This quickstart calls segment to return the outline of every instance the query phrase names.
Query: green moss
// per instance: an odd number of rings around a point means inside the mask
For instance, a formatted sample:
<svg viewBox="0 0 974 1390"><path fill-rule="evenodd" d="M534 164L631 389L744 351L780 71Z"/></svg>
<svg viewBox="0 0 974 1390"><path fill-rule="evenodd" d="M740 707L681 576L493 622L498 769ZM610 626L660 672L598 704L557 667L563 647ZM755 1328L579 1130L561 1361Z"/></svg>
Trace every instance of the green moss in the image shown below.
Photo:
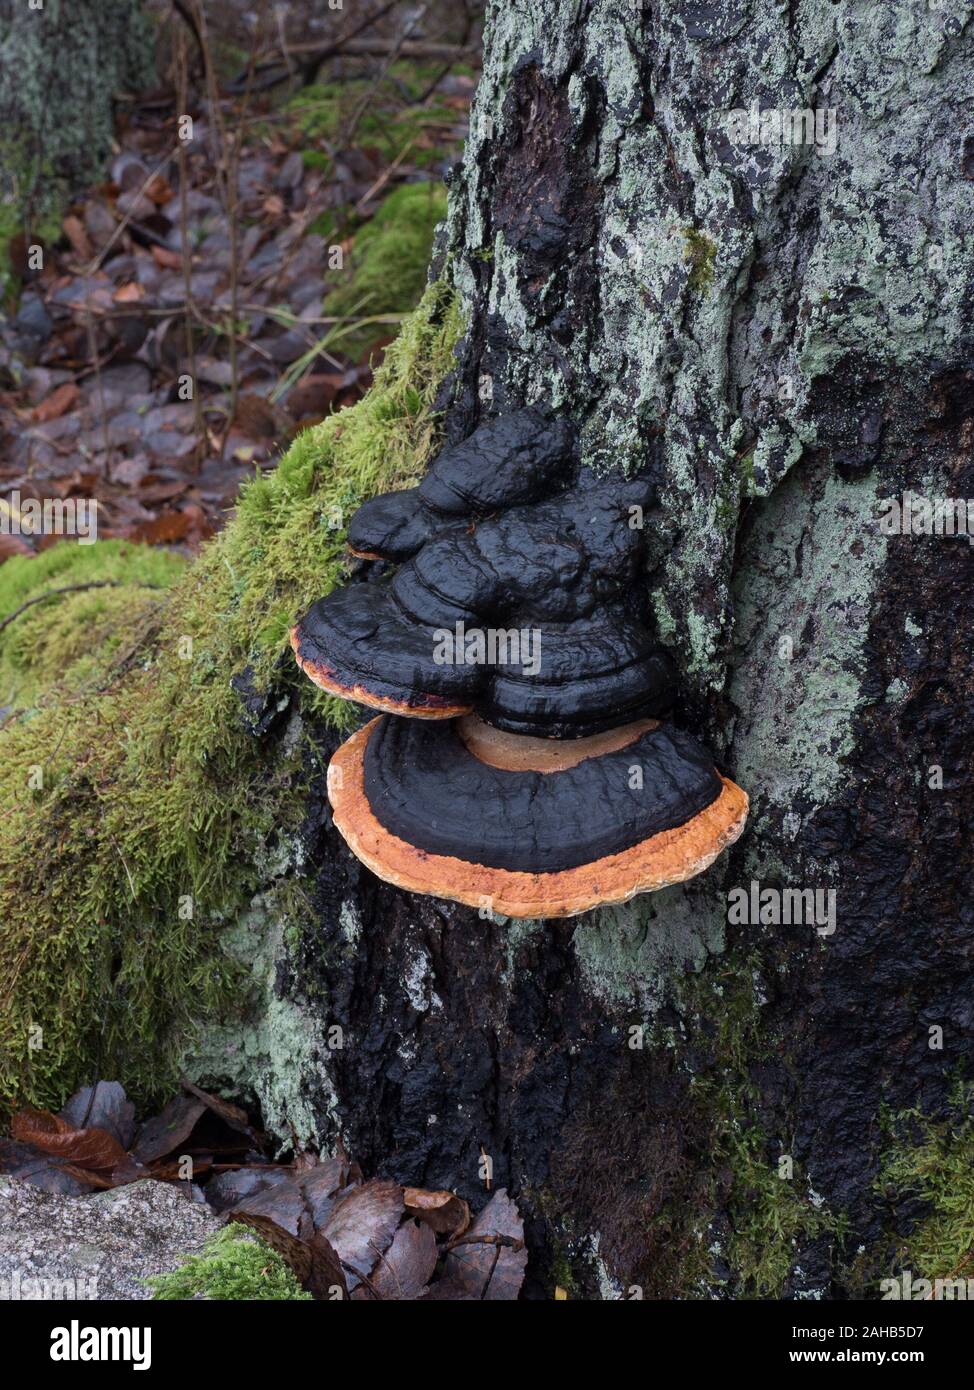
<svg viewBox="0 0 974 1390"><path fill-rule="evenodd" d="M699 1282L704 1230L710 1218L707 1207L725 1212L731 1229L721 1247L705 1253L722 1256L730 1268L736 1298L778 1298L797 1257L799 1244L826 1233L841 1237L845 1222L809 1193L794 1162L790 1176L779 1175L779 1154L772 1151L755 1118L758 1094L750 1075L751 1065L776 1051L778 1044L762 1027L752 979L757 962L745 959L736 967L725 959L718 975L707 975L690 985L687 1000L690 1012L710 1023L708 1043L719 1066L694 1078L691 1091L710 1118L710 1198L696 1219L698 1241L683 1280L688 1288Z"/></svg>
<svg viewBox="0 0 974 1390"><path fill-rule="evenodd" d="M744 498L751 496L755 489L755 473L754 450L752 449L741 456L738 463L739 474Z"/></svg>
<svg viewBox="0 0 974 1390"><path fill-rule="evenodd" d="M378 83L370 76L348 76L341 81L310 84L289 102L288 109L299 132L309 141L335 146L343 144L343 135L355 115L354 143L375 153L377 167L383 168L402 157L413 167L429 168L440 163L458 143L454 133L462 116L434 94L419 105L418 100L442 70L429 65L394 64ZM455 64L451 70L456 75L469 70ZM331 163L330 157L326 152L318 165ZM307 153L320 156L323 152L313 149Z"/></svg>
<svg viewBox="0 0 974 1390"><path fill-rule="evenodd" d="M797 1163L790 1176L783 1176L768 1151L767 1139L756 1126L748 1127L742 1115L731 1110L726 1113L722 1136L733 1180L729 1206L733 1231L723 1252L735 1276L739 1297L779 1298L786 1278L796 1262L799 1244L824 1233L841 1234L843 1224L801 1190L802 1179Z"/></svg>
<svg viewBox="0 0 974 1390"><path fill-rule="evenodd" d="M185 560L167 551L114 540L92 544L60 543L33 557L14 557L0 567L0 622L24 604L31 604L0 635L0 699L5 705L31 703L40 692L59 682L76 693L97 676L111 659L137 636L164 592L185 570ZM61 593L56 590L85 583L115 586Z"/></svg>
<svg viewBox="0 0 974 1390"><path fill-rule="evenodd" d="M16 209L10 199L0 199L0 304L7 300L12 288L12 280L10 256L10 242L19 230L19 220Z"/></svg>
<svg viewBox="0 0 974 1390"><path fill-rule="evenodd" d="M244 1300L280 1301L285 1300L310 1301L311 1295L300 1287L292 1271L280 1255L242 1226L232 1223L208 1238L201 1253L188 1258L177 1270L147 1279L155 1300L189 1300L197 1297L213 1301Z"/></svg>
<svg viewBox="0 0 974 1390"><path fill-rule="evenodd" d="M952 1117L935 1123L916 1109L893 1116L883 1115L888 1145L875 1186L889 1199L900 1201L914 1196L929 1204L929 1213L897 1247L893 1272L909 1269L917 1278L938 1279L974 1276L974 1085L957 1082L951 1097Z"/></svg>
<svg viewBox="0 0 974 1390"><path fill-rule="evenodd" d="M700 293L706 293L712 285L714 274L714 263L717 247L713 240L705 233L696 228L689 227L682 229L685 244L684 260L691 264L688 282L691 289Z"/></svg>
<svg viewBox="0 0 974 1390"><path fill-rule="evenodd" d="M558 1290L563 1290L565 1294L569 1298L577 1292L577 1285L568 1248L555 1236L552 1241L552 1251L549 1269L550 1294L554 1298Z"/></svg>
<svg viewBox="0 0 974 1390"><path fill-rule="evenodd" d="M255 479L244 491L236 516L176 584L145 607L138 643L103 652L100 670L88 665L84 686L62 680L0 728L4 777L0 786L0 1106L26 1102L58 1106L69 1091L93 1074L118 1075L141 1104L162 1099L201 1020L232 1010L238 971L221 947L220 934L261 886L287 872L289 838L300 821L308 770L298 749L248 734L231 678L250 665L255 683L294 692L300 708L342 722L346 711L300 676L288 653L287 630L298 614L333 585L343 569L345 520L366 496L416 480L435 437L432 398L451 361L461 325L454 298L443 286L433 286L392 345L367 397L298 437L273 473ZM20 619L0 634L0 663L29 683L34 675L16 629Z"/></svg>
<svg viewBox="0 0 974 1390"><path fill-rule="evenodd" d="M446 190L434 183L403 185L387 197L378 212L356 235L345 279L325 298L325 316L357 318L401 313L411 309L423 291L435 227L446 216ZM370 324L342 335L336 342L341 351L357 361L390 332L388 325Z"/></svg>

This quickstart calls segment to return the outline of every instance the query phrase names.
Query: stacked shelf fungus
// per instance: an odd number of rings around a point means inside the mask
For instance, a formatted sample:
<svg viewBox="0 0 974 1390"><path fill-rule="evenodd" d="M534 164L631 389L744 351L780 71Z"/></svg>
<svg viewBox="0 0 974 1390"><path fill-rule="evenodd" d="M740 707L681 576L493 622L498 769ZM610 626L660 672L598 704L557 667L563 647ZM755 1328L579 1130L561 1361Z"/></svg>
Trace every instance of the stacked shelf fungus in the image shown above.
<svg viewBox="0 0 974 1390"><path fill-rule="evenodd" d="M442 452L419 487L374 498L356 511L348 531L350 550L363 559L393 562L315 603L291 634L300 667L323 689L384 712L347 740L334 756L328 785L336 825L357 857L382 879L414 892L452 899L512 917L562 917L681 881L703 870L741 833L749 804L740 787L720 776L697 740L663 721L673 699L674 671L645 622L645 519L656 500L650 480L600 479L576 462L572 429L534 408L485 423L464 442Z"/></svg>

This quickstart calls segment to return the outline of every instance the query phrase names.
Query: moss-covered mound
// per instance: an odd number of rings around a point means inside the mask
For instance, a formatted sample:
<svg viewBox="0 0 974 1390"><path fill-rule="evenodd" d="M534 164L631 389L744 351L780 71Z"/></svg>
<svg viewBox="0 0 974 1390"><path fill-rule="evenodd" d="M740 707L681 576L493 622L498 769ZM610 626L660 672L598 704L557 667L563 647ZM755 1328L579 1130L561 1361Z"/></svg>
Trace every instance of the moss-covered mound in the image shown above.
<svg viewBox="0 0 974 1390"><path fill-rule="evenodd" d="M416 480L434 439L431 398L451 362L460 317L448 290L434 285L402 329L365 400L298 437L274 472L249 484L232 523L170 589L147 588L170 579L171 560L141 556L131 586L54 597L29 609L0 632L0 666L16 703L0 729L4 776L0 790L0 1106L26 1102L57 1106L71 1089L93 1075L118 1075L141 1101L159 1098L170 1084L195 1024L231 1004L234 976L218 936L258 884L267 848L300 819L303 776L298 756L256 739L246 729L231 678L250 665L256 685L292 683L303 705L340 720L343 713L283 661L289 625L303 608L335 582L343 562L344 521L367 495ZM18 607L17 584L35 584L22 568L56 587L57 565L125 567L133 564L126 548L62 547L10 570L5 603ZM67 639L71 664L61 673L60 643Z"/></svg>
<svg viewBox="0 0 974 1390"><path fill-rule="evenodd" d="M0 566L0 619L12 619L0 634L0 704L29 707L40 693L57 684L81 697L90 681L97 683L101 672L141 635L143 625L151 623L162 594L184 572L185 560L170 552L113 540L90 545L59 544L34 557L15 557Z"/></svg>

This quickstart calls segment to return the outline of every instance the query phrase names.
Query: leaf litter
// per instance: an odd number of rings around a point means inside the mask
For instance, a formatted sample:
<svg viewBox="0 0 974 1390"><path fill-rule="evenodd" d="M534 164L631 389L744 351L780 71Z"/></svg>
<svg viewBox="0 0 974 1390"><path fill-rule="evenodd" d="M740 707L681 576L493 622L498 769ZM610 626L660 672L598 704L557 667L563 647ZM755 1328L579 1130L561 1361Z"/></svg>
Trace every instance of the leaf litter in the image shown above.
<svg viewBox="0 0 974 1390"><path fill-rule="evenodd" d="M59 1113L26 1108L12 1117L9 1139L0 1140L0 1170L49 1191L78 1195L148 1179L179 1185L191 1200L205 1201L230 1224L244 1225L282 1257L303 1288L321 1302L348 1297L357 1301L512 1301L519 1296L527 1261L523 1224L517 1206L504 1189L495 1190L484 1208L473 1218L468 1203L452 1191L405 1187L386 1177L367 1178L342 1149L328 1157L305 1151L282 1163L268 1157L268 1139L241 1108L187 1081L161 1112L136 1125L134 1108L118 1081L99 1081L73 1095Z"/></svg>
<svg viewBox="0 0 974 1390"><path fill-rule="evenodd" d="M254 92L243 102L239 83L225 82L215 108L203 77L194 73L187 94L194 135L180 156L178 85L141 96L118 118L117 149L100 184L79 192L53 232L11 237L0 279L9 289L0 319L0 492L25 501L92 499L98 503L98 535L170 547L192 555L222 525L243 481L270 468L297 432L362 397L398 314L375 325L369 350L343 339L344 325L328 321L328 297L348 291L357 237L392 191L408 183L436 181L462 148L474 78L445 66L428 86L418 65L407 82L403 65L343 55L341 83L328 82L328 63L315 72L317 85L281 84L272 59L260 59ZM28 555L61 538L0 535L0 564L11 555ZM374 44L398 45L401 21L391 14L370 28ZM370 322L383 306L366 303L352 318ZM228 137L236 180L226 182ZM184 399L191 375L195 398ZM335 108L335 90L349 96Z"/></svg>

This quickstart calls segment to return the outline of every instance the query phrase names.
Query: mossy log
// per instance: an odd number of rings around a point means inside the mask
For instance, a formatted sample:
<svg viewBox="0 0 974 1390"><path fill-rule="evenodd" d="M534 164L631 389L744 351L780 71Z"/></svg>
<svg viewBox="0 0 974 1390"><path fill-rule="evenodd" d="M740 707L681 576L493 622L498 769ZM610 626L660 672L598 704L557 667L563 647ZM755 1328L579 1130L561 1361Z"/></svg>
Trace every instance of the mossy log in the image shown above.
<svg viewBox="0 0 974 1390"><path fill-rule="evenodd" d="M529 1293L546 1296L556 1282L583 1297L875 1296L917 1219L908 1155L890 1165L884 1115L916 1108L942 1126L959 1098L952 1077L973 1059L971 584L974 552L964 537L883 534L884 498L974 496L971 164L957 116L972 66L971 26L937 7L873 7L867 24L826 0L795 6L678 0L659 12L552 0L489 6L484 72L428 294L364 402L298 439L274 475L251 486L233 523L161 603L151 597L141 638L83 692L54 690L4 727L3 926L0 942L5 1096L54 1102L97 1068L151 1096L178 1067L258 1103L282 1141L344 1142L366 1170L483 1200L485 1161L528 1216ZM648 576L659 634L681 672L683 715L752 798L752 823L731 854L693 882L570 922L509 923L381 884L352 858L332 828L325 794L327 757L360 714L325 701L297 676L286 650L288 624L338 576L347 514L367 494L416 479L437 438L463 439L487 413L548 402L579 424L585 460L605 470L656 465L667 531ZM722 118L759 107L834 111L839 142L735 148ZM785 890L811 894L823 910L775 921ZM779 893L750 921L751 884ZM954 1236L936 1245L937 1262L963 1258Z"/></svg>

